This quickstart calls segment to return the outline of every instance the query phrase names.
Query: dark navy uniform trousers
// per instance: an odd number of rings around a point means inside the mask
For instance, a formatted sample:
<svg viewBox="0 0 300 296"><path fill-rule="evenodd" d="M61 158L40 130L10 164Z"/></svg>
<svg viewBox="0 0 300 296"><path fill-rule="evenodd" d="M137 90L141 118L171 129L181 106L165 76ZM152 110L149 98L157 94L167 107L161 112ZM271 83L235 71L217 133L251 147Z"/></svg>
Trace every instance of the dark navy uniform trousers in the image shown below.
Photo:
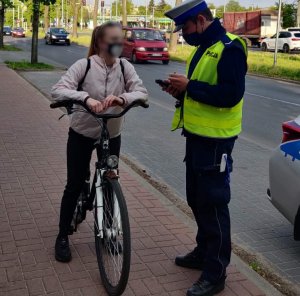
<svg viewBox="0 0 300 296"><path fill-rule="evenodd" d="M221 140L204 138L196 136L187 136L186 141L186 185L187 201L193 212L198 226L198 230L196 238L197 244L197 251L200 259L203 260L204 266L203 272L201 277L206 280L215 283L226 277L226 268L230 262L231 250L230 216L228 206L231 197L230 188L230 173L232 170L232 159L231 155L236 138ZM221 173L219 167L221 160L223 154L227 154L227 165L225 171Z"/></svg>

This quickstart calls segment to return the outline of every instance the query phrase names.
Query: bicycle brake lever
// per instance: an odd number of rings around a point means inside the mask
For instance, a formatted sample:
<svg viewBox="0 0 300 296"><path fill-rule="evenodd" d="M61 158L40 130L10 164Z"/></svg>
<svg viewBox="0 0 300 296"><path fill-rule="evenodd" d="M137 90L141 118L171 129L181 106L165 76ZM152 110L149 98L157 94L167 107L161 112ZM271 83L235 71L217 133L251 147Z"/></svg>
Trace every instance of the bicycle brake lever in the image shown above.
<svg viewBox="0 0 300 296"><path fill-rule="evenodd" d="M61 120L64 116L68 115L65 113L61 115L58 119L59 120Z"/></svg>

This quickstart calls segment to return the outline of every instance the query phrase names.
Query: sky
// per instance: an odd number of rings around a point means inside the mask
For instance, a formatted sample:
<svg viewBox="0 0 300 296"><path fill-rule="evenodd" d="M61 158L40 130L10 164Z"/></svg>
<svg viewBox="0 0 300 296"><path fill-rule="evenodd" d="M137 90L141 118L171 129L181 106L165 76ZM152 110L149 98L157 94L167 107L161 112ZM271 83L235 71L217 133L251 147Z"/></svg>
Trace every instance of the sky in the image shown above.
<svg viewBox="0 0 300 296"><path fill-rule="evenodd" d="M263 8L267 8L274 5L278 0L239 0L239 2L242 6L249 7L253 5L258 6ZM230 0L205 0L209 3L213 3L217 6L224 5L225 1L227 2ZM133 2L137 5L144 5L150 1L148 0L133 0ZM292 3L296 1L297 0L283 0L284 3ZM111 3L115 1L116 0L104 0L106 5ZM165 0L172 5L176 4L175 3L175 0ZM93 4L95 0L89 0L86 2ZM159 2L159 0L155 0L155 4Z"/></svg>

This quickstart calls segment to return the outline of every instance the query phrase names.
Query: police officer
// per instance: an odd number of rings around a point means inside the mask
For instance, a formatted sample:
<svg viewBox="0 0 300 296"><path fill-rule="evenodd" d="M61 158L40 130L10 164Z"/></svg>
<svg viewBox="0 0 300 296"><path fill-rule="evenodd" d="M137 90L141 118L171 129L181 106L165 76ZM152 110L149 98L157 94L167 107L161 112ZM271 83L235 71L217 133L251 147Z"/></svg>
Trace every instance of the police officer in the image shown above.
<svg viewBox="0 0 300 296"><path fill-rule="evenodd" d="M186 76L174 73L166 81L169 85L165 90L177 99L176 109L173 120L172 129L182 128L186 141L186 187L187 201L193 212L198 228L196 239L197 245L194 250L183 256L176 257L175 263L180 266L188 268L198 269L203 271L199 279L187 292L187 296L208 296L216 294L224 289L226 274L226 268L230 263L231 249L230 218L228 206L230 199L230 174L232 170L232 151L238 135L241 131L243 97L245 89L245 77L247 70L247 48L243 40L237 36L226 32L218 19L214 19L205 1L201 0L188 0L164 14L175 21L176 31L182 30L183 37L187 43L195 47L187 63Z"/></svg>

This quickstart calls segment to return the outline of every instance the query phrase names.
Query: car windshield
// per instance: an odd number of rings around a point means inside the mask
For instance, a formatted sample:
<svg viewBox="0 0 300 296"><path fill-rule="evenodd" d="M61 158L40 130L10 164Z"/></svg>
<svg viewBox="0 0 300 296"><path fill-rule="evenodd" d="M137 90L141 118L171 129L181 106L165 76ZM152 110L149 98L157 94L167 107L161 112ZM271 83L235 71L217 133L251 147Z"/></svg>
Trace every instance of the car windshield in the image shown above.
<svg viewBox="0 0 300 296"><path fill-rule="evenodd" d="M294 36L298 38L300 38L300 32L298 33L294 33Z"/></svg>
<svg viewBox="0 0 300 296"><path fill-rule="evenodd" d="M163 41L163 38L160 32L156 30L146 30L140 29L142 30L134 30L134 35L135 39L140 40L158 41Z"/></svg>
<svg viewBox="0 0 300 296"><path fill-rule="evenodd" d="M67 31L65 29L61 28L52 28L51 31L52 33L57 34L67 34Z"/></svg>

